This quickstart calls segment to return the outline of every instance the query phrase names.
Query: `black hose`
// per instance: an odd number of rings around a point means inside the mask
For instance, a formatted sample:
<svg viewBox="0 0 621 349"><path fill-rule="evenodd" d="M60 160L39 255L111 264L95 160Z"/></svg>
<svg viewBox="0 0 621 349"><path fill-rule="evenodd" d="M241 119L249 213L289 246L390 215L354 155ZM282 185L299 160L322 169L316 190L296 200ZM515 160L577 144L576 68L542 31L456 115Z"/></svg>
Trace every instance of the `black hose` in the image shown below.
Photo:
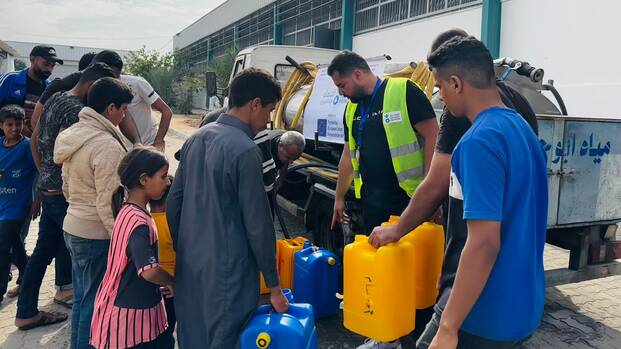
<svg viewBox="0 0 621 349"><path fill-rule="evenodd" d="M568 113L564 102L560 94L555 87L551 84L547 83L542 85L545 89L549 91L553 94L559 105L560 110L562 115L568 115Z"/></svg>
<svg viewBox="0 0 621 349"><path fill-rule="evenodd" d="M277 201L277 187L273 191L273 199L274 209L280 225L284 236L286 239L290 239L291 237L285 222L284 221L280 207ZM290 172L305 168L313 167L322 168L338 171L338 167L334 165L315 162L310 162L308 163L302 164L294 166L288 168L287 173Z"/></svg>
<svg viewBox="0 0 621 349"><path fill-rule="evenodd" d="M276 188L272 191L273 193L273 203L275 211L277 217L282 230L283 234L286 239L291 239L288 229L286 225L282 216L282 213L278 204L277 199L277 192Z"/></svg>
<svg viewBox="0 0 621 349"><path fill-rule="evenodd" d="M288 168L287 172L291 172L306 168L312 167L323 168L331 170L338 171L338 167L335 165L325 163L313 162L309 162L307 163L293 166L289 168Z"/></svg>

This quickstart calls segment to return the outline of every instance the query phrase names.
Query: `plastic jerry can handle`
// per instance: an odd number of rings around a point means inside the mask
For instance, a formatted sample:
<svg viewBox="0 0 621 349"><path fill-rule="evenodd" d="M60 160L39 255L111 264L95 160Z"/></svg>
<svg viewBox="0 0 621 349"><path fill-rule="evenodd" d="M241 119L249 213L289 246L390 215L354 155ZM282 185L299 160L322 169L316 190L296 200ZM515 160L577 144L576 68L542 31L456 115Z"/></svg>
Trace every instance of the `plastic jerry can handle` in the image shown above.
<svg viewBox="0 0 621 349"><path fill-rule="evenodd" d="M257 348L262 348L260 349L268 348L271 342L271 337L268 333L264 332L262 332L257 336L256 343Z"/></svg>

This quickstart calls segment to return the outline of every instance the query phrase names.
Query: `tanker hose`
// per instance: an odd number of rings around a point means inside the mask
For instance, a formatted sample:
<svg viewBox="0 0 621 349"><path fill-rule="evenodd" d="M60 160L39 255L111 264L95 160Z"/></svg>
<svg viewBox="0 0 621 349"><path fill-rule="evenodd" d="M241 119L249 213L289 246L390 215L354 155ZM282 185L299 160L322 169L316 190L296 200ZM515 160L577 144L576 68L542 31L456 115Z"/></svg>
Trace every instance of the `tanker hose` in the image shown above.
<svg viewBox="0 0 621 349"><path fill-rule="evenodd" d="M272 190L274 209L278 220L282 230L283 234L286 239L290 239L291 236L284 220L282 213L281 208L277 201L277 190ZM332 165L328 163L312 162L308 162L300 164L288 168L287 173L295 171L300 169L316 167L317 168L324 168L332 170L338 171L337 166Z"/></svg>
<svg viewBox="0 0 621 349"><path fill-rule="evenodd" d="M433 95L433 91L435 84L435 79L429 67L426 62L419 61L414 66L410 64L398 71L383 75L386 77L402 77L407 78L414 82L425 94L430 101Z"/></svg>
<svg viewBox="0 0 621 349"><path fill-rule="evenodd" d="M295 69L288 78L282 90L282 98L276 106L273 118L275 128L280 129L286 128L285 117L286 108L291 98L303 85L307 85L313 83L317 70L317 66L310 62L303 62L298 64L306 70ZM300 105L292 122L289 126L290 129L294 129L297 125L312 92L312 86L311 86Z"/></svg>
<svg viewBox="0 0 621 349"><path fill-rule="evenodd" d="M273 190L272 192L274 209L275 212L281 227L282 231L283 234L286 239L291 239L291 237L283 217L282 214L280 206L277 201L277 190Z"/></svg>

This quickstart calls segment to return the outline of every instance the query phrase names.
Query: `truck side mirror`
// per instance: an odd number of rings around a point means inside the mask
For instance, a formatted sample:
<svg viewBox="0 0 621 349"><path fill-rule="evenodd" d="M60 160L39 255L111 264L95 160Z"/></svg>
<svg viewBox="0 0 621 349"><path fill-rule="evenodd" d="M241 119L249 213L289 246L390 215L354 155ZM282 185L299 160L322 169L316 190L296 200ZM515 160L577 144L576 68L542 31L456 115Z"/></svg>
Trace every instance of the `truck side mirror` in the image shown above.
<svg viewBox="0 0 621 349"><path fill-rule="evenodd" d="M216 73L214 72L207 72L205 73L206 83L206 93L208 97L216 96L217 92L217 80Z"/></svg>

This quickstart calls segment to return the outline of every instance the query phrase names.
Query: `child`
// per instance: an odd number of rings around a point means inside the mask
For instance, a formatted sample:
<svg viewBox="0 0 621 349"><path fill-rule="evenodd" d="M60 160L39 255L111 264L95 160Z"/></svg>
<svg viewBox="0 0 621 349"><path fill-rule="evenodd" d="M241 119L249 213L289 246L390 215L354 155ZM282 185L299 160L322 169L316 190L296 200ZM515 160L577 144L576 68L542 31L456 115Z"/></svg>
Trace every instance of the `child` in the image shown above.
<svg viewBox="0 0 621 349"><path fill-rule="evenodd" d="M156 348L167 325L166 313L160 290L168 297L172 297L172 276L159 265L157 255L157 238L153 221L146 208L149 200L159 200L164 194L170 183L168 177L168 163L164 155L152 148L138 147L129 152L120 163L118 173L122 183L113 199L113 206L116 217L111 241L106 272L95 299L95 309L91 324L91 335L90 344L98 349L109 348ZM125 189L129 195L123 203Z"/></svg>
<svg viewBox="0 0 621 349"><path fill-rule="evenodd" d="M32 187L37 172L30 149L29 139L21 134L25 115L24 109L16 105L8 105L0 109L0 121L4 135L0 139L3 143L0 147L0 303L7 289L8 279L11 261L18 267L20 279L22 279L27 259L24 245L19 235L25 220L29 220L31 217L29 208L32 202Z"/></svg>
<svg viewBox="0 0 621 349"><path fill-rule="evenodd" d="M174 277L176 253L173 248L172 239L165 214L166 200L170 187L170 185L160 200L151 200L149 204L151 214L156 226L158 241L158 252L160 265L163 269ZM168 324L168 328L161 336L161 342L159 348L167 348L174 349L175 341L173 334L176 323L174 308L173 298L164 298ZM172 184L173 177L169 175L169 180Z"/></svg>

